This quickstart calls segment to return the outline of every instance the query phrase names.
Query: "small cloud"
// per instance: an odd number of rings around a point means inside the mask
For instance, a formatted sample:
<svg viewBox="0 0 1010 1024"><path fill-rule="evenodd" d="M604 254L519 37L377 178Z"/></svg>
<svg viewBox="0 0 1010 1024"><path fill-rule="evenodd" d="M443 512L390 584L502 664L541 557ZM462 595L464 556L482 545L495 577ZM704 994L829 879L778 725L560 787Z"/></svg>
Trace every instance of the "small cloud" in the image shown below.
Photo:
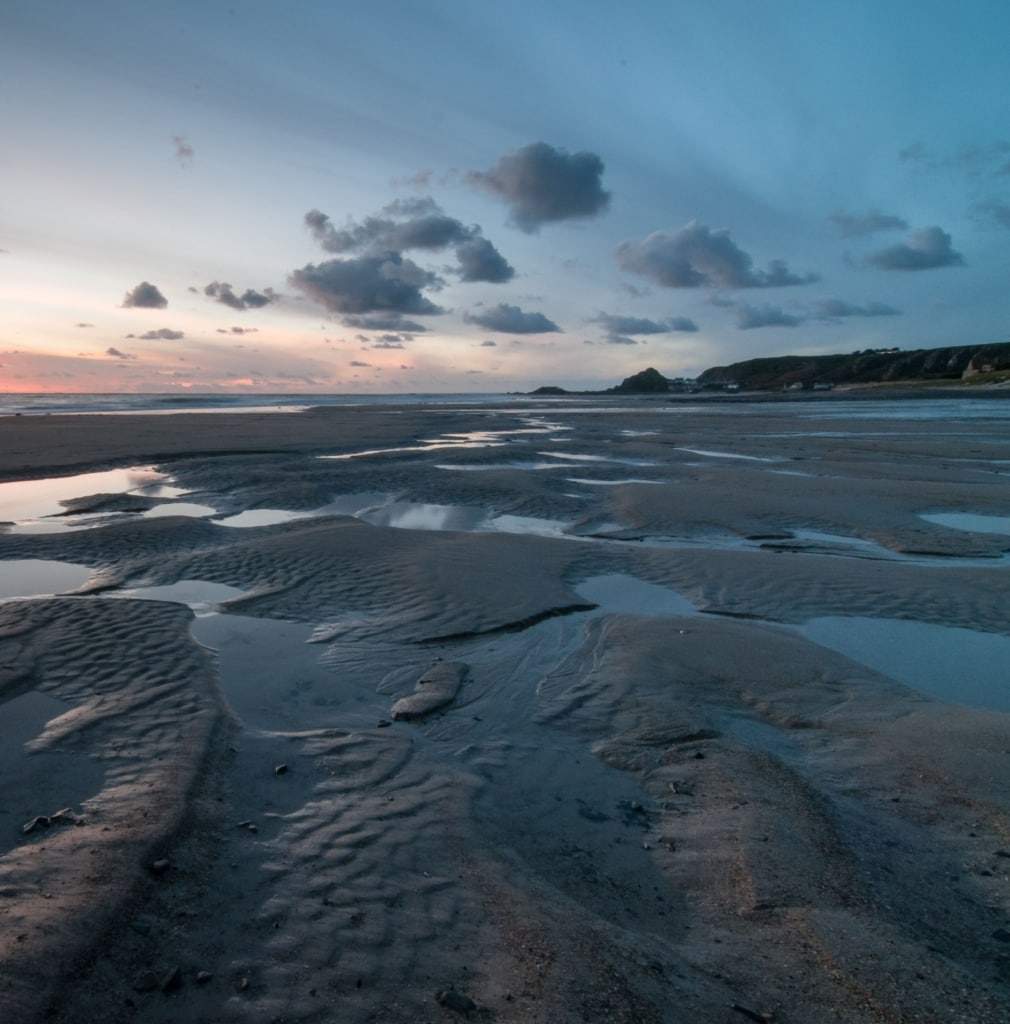
<svg viewBox="0 0 1010 1024"><path fill-rule="evenodd" d="M660 334L674 332L696 332L698 328L695 322L685 317L672 317L661 320L654 320L646 318L601 313L590 322L599 323L611 334L645 335Z"/></svg>
<svg viewBox="0 0 1010 1024"><path fill-rule="evenodd" d="M131 360L136 358L136 356L131 354L125 353L114 347L110 347L105 350L105 354L111 357L121 360Z"/></svg>
<svg viewBox="0 0 1010 1024"><path fill-rule="evenodd" d="M184 332L166 328L160 328L162 329L150 330L139 336L141 340L181 340L184 336Z"/></svg>
<svg viewBox="0 0 1010 1024"><path fill-rule="evenodd" d="M497 347L497 343L493 340L487 339L481 342L481 347Z"/></svg>
<svg viewBox="0 0 1010 1024"><path fill-rule="evenodd" d="M973 211L977 218L984 226L1005 228L1010 229L1010 204L999 200L991 200L973 205Z"/></svg>
<svg viewBox="0 0 1010 1024"><path fill-rule="evenodd" d="M85 322L80 322L74 325L78 328L90 328L94 327L94 324Z"/></svg>
<svg viewBox="0 0 1010 1024"><path fill-rule="evenodd" d="M475 237L457 246L455 252L459 265L459 272L463 282L505 283L515 276L515 270L488 239L481 237Z"/></svg>
<svg viewBox="0 0 1010 1024"><path fill-rule="evenodd" d="M156 308L161 309L167 307L168 301L156 286L144 280L125 295L122 305L125 308Z"/></svg>
<svg viewBox="0 0 1010 1024"><path fill-rule="evenodd" d="M184 136L172 136L172 141L175 148L175 154L181 165L184 166L194 157L194 151Z"/></svg>
<svg viewBox="0 0 1010 1024"><path fill-rule="evenodd" d="M238 326L233 326L230 328L217 328L216 333L242 335L254 333L258 333L259 328L249 328Z"/></svg>
<svg viewBox="0 0 1010 1024"><path fill-rule="evenodd" d="M741 330L746 330L770 327L797 327L803 322L803 318L787 313L779 307L767 305L758 307L745 303L738 303L735 307L737 315L737 327Z"/></svg>
<svg viewBox="0 0 1010 1024"><path fill-rule="evenodd" d="M906 230L909 226L904 219L895 215L883 213L874 209L864 214L853 214L840 210L832 214L829 219L838 227L842 237L860 237L891 230Z"/></svg>
<svg viewBox="0 0 1010 1024"><path fill-rule="evenodd" d="M615 334L609 334L604 339L605 343L611 345L622 345L626 346L639 344L638 341L625 335Z"/></svg>
<svg viewBox="0 0 1010 1024"><path fill-rule="evenodd" d="M463 179L470 185L481 189L501 199L508 205L512 222L526 233L536 233L544 223L595 216L607 209L611 194L602 188L603 161L597 154L589 152L570 153L543 142L536 142L502 156L493 168L485 172L468 172Z"/></svg>
<svg viewBox="0 0 1010 1024"><path fill-rule="evenodd" d="M371 315L353 315L342 317L341 322L344 326L361 330L392 331L398 332L421 333L427 331L427 327L416 321L408 320L398 314L375 314Z"/></svg>
<svg viewBox="0 0 1010 1024"><path fill-rule="evenodd" d="M433 171L426 169L420 171L413 175L400 178L390 179L390 186L393 188L412 188L419 191L427 190L430 186Z"/></svg>
<svg viewBox="0 0 1010 1024"><path fill-rule="evenodd" d="M203 288L205 295L224 305L236 310L244 310L252 308L261 308L275 301L279 297L271 288L265 288L261 293L249 288L241 295L237 295L230 284L214 281Z"/></svg>
<svg viewBox="0 0 1010 1024"><path fill-rule="evenodd" d="M817 274L794 274L783 260L771 260L765 270L754 269L752 257L732 242L726 229L713 230L695 220L675 232L656 231L640 241L624 241L615 248L615 258L620 268L669 288L721 287L730 289L780 287L806 284L818 280Z"/></svg>
<svg viewBox="0 0 1010 1024"><path fill-rule="evenodd" d="M350 362L350 366L358 368L369 368L372 364L362 361L354 360Z"/></svg>
<svg viewBox="0 0 1010 1024"><path fill-rule="evenodd" d="M961 254L953 250L951 236L938 227L932 226L912 231L907 235L906 242L887 247L871 254L867 259L870 264L886 270L915 271L962 265L964 261Z"/></svg>
<svg viewBox="0 0 1010 1024"><path fill-rule="evenodd" d="M560 332L560 327L540 312L526 312L517 306L501 303L487 311L477 314L464 313L465 322L475 324L489 330L515 334L534 334Z"/></svg>
<svg viewBox="0 0 1010 1024"><path fill-rule="evenodd" d="M835 320L852 317L875 317L900 315L901 311L895 308L879 302L871 302L861 305L851 303L837 299L826 299L818 301L815 305L816 317L823 319Z"/></svg>

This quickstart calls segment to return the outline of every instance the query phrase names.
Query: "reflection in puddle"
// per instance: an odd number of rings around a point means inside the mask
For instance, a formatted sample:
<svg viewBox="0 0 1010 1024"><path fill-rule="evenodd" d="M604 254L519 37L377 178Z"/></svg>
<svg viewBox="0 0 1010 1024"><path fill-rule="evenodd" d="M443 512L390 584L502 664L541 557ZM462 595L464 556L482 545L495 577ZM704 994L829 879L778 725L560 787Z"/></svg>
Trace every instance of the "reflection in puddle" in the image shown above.
<svg viewBox="0 0 1010 1024"><path fill-rule="evenodd" d="M475 530L486 520L486 513L476 508L421 503L393 502L382 506L361 511L356 517L375 525L407 529L430 530Z"/></svg>
<svg viewBox="0 0 1010 1024"><path fill-rule="evenodd" d="M653 461L640 459L613 457L600 455L553 452L539 452L538 454L557 459L575 461L636 466L653 466L657 464Z"/></svg>
<svg viewBox="0 0 1010 1024"><path fill-rule="evenodd" d="M1010 637L954 627L940 626L914 621L860 617L825 617L812 620L797 629L806 639L840 653L931 697L975 707L1010 712L1010 687L1006 667L1010 659Z"/></svg>
<svg viewBox="0 0 1010 1024"><path fill-rule="evenodd" d="M201 518L217 514L217 509L209 506L193 503L178 502L156 506L141 513L141 518L158 518L174 516L184 516L196 518Z"/></svg>
<svg viewBox="0 0 1010 1024"><path fill-rule="evenodd" d="M569 468L562 462L530 462L514 461L505 463L457 464L435 464L436 469L451 471L481 471L520 470L524 471L555 470Z"/></svg>
<svg viewBox="0 0 1010 1024"><path fill-rule="evenodd" d="M567 482L583 485L596 486L617 486L627 484L638 484L661 485L668 481L647 479L643 478L630 478L615 480L602 480L583 478L578 478L566 477Z"/></svg>
<svg viewBox="0 0 1010 1024"><path fill-rule="evenodd" d="M79 564L57 561L34 559L0 561L0 599L38 597L73 591L84 585L91 576L91 569Z"/></svg>
<svg viewBox="0 0 1010 1024"><path fill-rule="evenodd" d="M1010 535L1010 517L986 515L969 513L938 513L936 514L926 514L919 516L925 521L959 531L993 534L1003 534Z"/></svg>

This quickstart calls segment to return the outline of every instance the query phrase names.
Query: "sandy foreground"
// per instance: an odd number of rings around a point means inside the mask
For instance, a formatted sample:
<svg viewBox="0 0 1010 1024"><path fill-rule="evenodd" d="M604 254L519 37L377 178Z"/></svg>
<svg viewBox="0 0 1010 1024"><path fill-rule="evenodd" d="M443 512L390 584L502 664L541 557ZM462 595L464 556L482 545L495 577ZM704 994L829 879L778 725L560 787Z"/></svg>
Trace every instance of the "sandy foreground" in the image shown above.
<svg viewBox="0 0 1010 1024"><path fill-rule="evenodd" d="M0 602L0 1020L7 1022L637 1022L1004 1022L1010 1019L1010 714L932 698L804 637L803 624L832 615L954 627L967 677L974 669L972 638L1010 635L1010 538L931 524L921 513L1010 514L1010 418L982 414L970 420L854 419L833 403L713 407L642 400L462 408L412 405L267 414L25 417L0 419L0 481L155 463L188 493L173 500L213 507L221 518L256 508L325 513L243 528L185 515L143 515L164 499L92 494L70 511L108 515L91 529L0 533L0 573L28 558L84 564L91 579L75 594ZM218 602L217 613L178 596L185 580Z"/></svg>

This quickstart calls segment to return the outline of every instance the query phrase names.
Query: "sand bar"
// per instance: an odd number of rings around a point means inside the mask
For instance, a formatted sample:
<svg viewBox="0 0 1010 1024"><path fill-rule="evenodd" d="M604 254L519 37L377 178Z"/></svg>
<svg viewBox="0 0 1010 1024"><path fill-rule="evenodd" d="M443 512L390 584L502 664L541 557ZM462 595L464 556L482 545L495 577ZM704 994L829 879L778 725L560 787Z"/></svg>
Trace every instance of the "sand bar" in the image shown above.
<svg viewBox="0 0 1010 1024"><path fill-rule="evenodd" d="M141 502L73 493L71 509L105 509L90 529L0 532L0 568L55 561L90 567L91 579L74 594L0 602L0 1019L31 1021L703 1021L1000 1022L1010 1017L1010 715L962 701L955 682L945 700L804 637L807 624L840 616L955 630L965 673L972 673L973 635L1010 643L1010 537L928 519L961 513L997 522L1010 511L1010 421L1001 402L936 419L895 416L885 403L804 403L721 406L622 401L481 407L369 406L271 414L17 417L0 420L0 480L154 464L172 479L174 497ZM449 672L444 704L419 719L393 718L393 707ZM218 521L256 509L299 514L242 528ZM214 509L213 515L171 514L171 502ZM199 587L226 600L210 615ZM25 833L24 823L69 811Z"/></svg>

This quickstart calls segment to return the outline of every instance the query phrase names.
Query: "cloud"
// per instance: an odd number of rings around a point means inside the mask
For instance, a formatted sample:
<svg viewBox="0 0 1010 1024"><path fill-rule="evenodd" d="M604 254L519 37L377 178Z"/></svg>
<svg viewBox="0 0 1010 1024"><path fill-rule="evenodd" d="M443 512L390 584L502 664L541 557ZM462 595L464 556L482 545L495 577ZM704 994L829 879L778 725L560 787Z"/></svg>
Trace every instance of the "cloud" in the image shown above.
<svg viewBox="0 0 1010 1024"><path fill-rule="evenodd" d="M536 142L502 156L493 168L485 172L467 172L464 180L469 184L488 192L501 199L508 205L512 222L526 233L536 233L544 223L594 216L604 211L610 202L610 194L600 186L604 165L599 155L589 152L569 153L543 142Z"/></svg>
<svg viewBox="0 0 1010 1024"><path fill-rule="evenodd" d="M147 281L143 281L125 295L124 300L122 304L124 308L156 308L161 309L167 307L168 301L157 287Z"/></svg>
<svg viewBox="0 0 1010 1024"><path fill-rule="evenodd" d="M625 335L615 334L608 334L604 340L606 344L615 345L639 345L638 341Z"/></svg>
<svg viewBox="0 0 1010 1024"><path fill-rule="evenodd" d="M538 312L525 312L519 307L501 303L487 311L477 314L464 313L465 322L477 325L493 331L516 334L532 334L560 332L561 328L543 314Z"/></svg>
<svg viewBox="0 0 1010 1024"><path fill-rule="evenodd" d="M381 216L369 216L359 223L349 222L342 228L335 228L329 216L315 208L304 215L304 223L326 251L337 253L355 253L377 257L412 250L439 251L454 245L459 266L451 271L459 274L464 282L500 283L513 279L515 271L490 241L483 237L479 225L467 225L448 215L429 197L397 200L383 208Z"/></svg>
<svg viewBox="0 0 1010 1024"><path fill-rule="evenodd" d="M289 275L289 283L333 313L364 314L379 312L425 315L444 312L421 293L421 288L440 286L440 279L397 253L388 253L382 256L365 256L344 260L334 259L316 265L308 264Z"/></svg>
<svg viewBox="0 0 1010 1024"><path fill-rule="evenodd" d="M74 325L78 328L90 328L94 327L94 324L86 322L80 322Z"/></svg>
<svg viewBox="0 0 1010 1024"><path fill-rule="evenodd" d="M427 331L427 327L416 321L408 320L398 314L377 314L373 315L352 315L343 317L341 323L345 326L362 330L391 331L399 332L420 333Z"/></svg>
<svg viewBox="0 0 1010 1024"><path fill-rule="evenodd" d="M505 283L515 277L515 270L498 251L491 242L483 237L469 239L456 248L455 252L460 266L461 280L465 282Z"/></svg>
<svg viewBox="0 0 1010 1024"><path fill-rule="evenodd" d="M261 293L249 288L240 296L235 293L230 284L214 281L207 285L204 289L204 294L222 304L236 310L243 310L253 308L261 308L275 301L278 297L272 289L266 287Z"/></svg>
<svg viewBox="0 0 1010 1024"><path fill-rule="evenodd" d="M243 335L245 334L256 333L260 330L257 328L247 328L239 326L234 326L229 329L227 328L216 328L217 333Z"/></svg>
<svg viewBox="0 0 1010 1024"><path fill-rule="evenodd" d="M694 332L698 329L694 321L684 317L672 317L661 320L653 320L645 318L601 313L590 322L600 323L610 334L644 335L661 334L675 331L686 332Z"/></svg>
<svg viewBox="0 0 1010 1024"><path fill-rule="evenodd" d="M131 354L125 353L114 347L110 347L105 350L105 354L111 357L122 360L131 360L136 358L136 356Z"/></svg>
<svg viewBox="0 0 1010 1024"><path fill-rule="evenodd" d="M184 332L166 328L160 328L162 329L150 330L139 336L140 340L181 340L184 336Z"/></svg>
<svg viewBox="0 0 1010 1024"><path fill-rule="evenodd" d="M992 226L1010 229L1010 204L999 200L991 200L975 204L973 211L985 226Z"/></svg>
<svg viewBox="0 0 1010 1024"><path fill-rule="evenodd" d="M783 260L771 260L766 270L754 270L751 256L739 248L730 238L727 229L712 230L696 221L692 221L676 232L656 231L641 241L624 241L615 248L615 258L620 268L670 288L693 288L704 287L743 288L780 287L811 283L819 278L814 274L793 275Z"/></svg>
<svg viewBox="0 0 1010 1024"><path fill-rule="evenodd" d="M907 235L905 243L901 243L881 249L867 257L868 263L886 270L916 271L961 265L965 262L961 254L952 249L951 236L938 227L932 226L912 231Z"/></svg>
<svg viewBox="0 0 1010 1024"><path fill-rule="evenodd" d="M736 303L735 308L737 315L737 328L743 330L747 330L768 327L797 327L803 322L803 318L798 316L787 313L779 307L767 305L758 307L745 303Z"/></svg>
<svg viewBox="0 0 1010 1024"><path fill-rule="evenodd" d="M352 367L361 368L366 368L371 366L372 364L363 361L353 360L348 364Z"/></svg>
<svg viewBox="0 0 1010 1024"><path fill-rule="evenodd" d="M852 317L875 317L900 315L901 311L895 308L879 302L870 302L861 306L837 299L826 299L818 301L815 305L816 314L819 318L834 320Z"/></svg>
<svg viewBox="0 0 1010 1024"><path fill-rule="evenodd" d="M405 347L402 341L394 336L385 336L371 346L373 349L388 350L401 350Z"/></svg>
<svg viewBox="0 0 1010 1024"><path fill-rule="evenodd" d="M497 343L493 340L488 339L481 342L481 347L497 347Z"/></svg>
<svg viewBox="0 0 1010 1024"><path fill-rule="evenodd" d="M851 214L841 210L837 211L828 218L835 223L843 237L860 237L891 230L904 230L908 228L907 222L900 217L873 209L865 214Z"/></svg>

